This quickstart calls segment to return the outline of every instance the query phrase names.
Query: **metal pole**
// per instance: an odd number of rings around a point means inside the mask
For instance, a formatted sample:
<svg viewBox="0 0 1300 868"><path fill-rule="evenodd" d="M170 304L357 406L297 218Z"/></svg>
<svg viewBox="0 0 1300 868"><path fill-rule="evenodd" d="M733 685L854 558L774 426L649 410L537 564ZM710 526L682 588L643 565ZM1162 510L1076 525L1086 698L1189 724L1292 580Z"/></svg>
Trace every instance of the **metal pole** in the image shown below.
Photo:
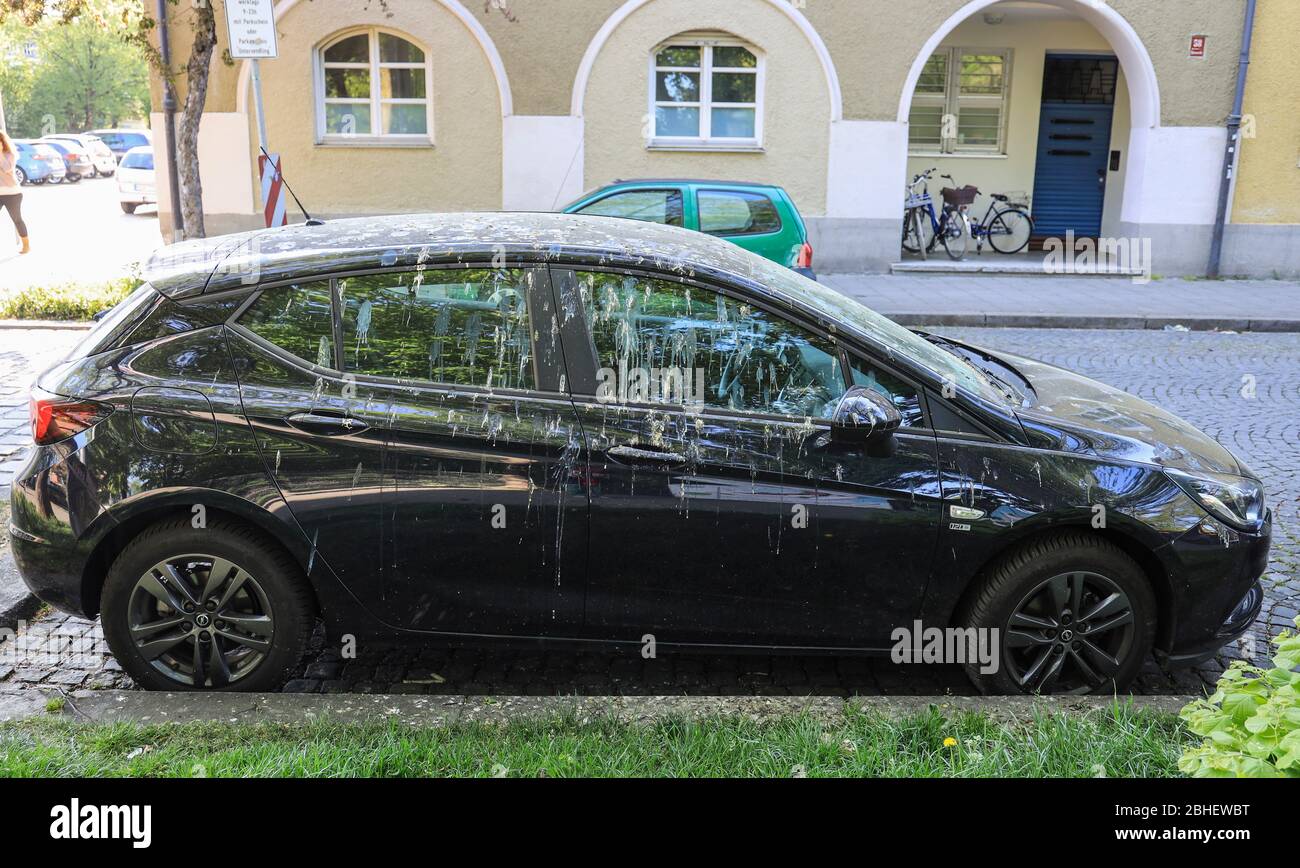
<svg viewBox="0 0 1300 868"><path fill-rule="evenodd" d="M1211 278L1219 278L1228 206L1232 182L1239 153L1243 104L1252 44L1256 0L1247 0L1240 58L1232 112L1227 121L1227 143L1220 183L1219 198L1212 240L1207 276Z"/></svg>
<svg viewBox="0 0 1300 868"><path fill-rule="evenodd" d="M165 121L165 142L171 203L172 233L172 242L185 238L184 216L182 212L175 131L175 121L176 105L173 89L164 78L163 85L163 110ZM167 0L156 0L156 13L159 29L160 62L165 74L170 75L171 59L168 24L166 14Z"/></svg>
<svg viewBox="0 0 1300 868"><path fill-rule="evenodd" d="M263 152L269 153L267 146L267 139L266 124L261 81L259 59L251 59L251 78L254 92L255 108L257 116L259 155ZM261 184L258 187L260 199L261 193ZM266 202L261 203L264 209Z"/></svg>

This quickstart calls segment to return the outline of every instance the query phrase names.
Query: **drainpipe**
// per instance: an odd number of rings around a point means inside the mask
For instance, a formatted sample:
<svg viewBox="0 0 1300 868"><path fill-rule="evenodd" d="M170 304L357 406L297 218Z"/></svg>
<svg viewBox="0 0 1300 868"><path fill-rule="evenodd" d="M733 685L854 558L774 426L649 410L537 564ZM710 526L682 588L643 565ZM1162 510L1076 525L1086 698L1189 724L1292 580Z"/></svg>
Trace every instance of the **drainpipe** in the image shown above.
<svg viewBox="0 0 1300 868"><path fill-rule="evenodd" d="M184 219L182 214L175 134L175 124L176 104L173 87L168 87L164 80L163 93L163 110L165 121L165 145L167 153L168 175L173 227L172 242L183 240L185 236ZM166 12L167 0L156 0L156 13L159 29L160 61L163 69L169 73L171 69L171 58L168 26Z"/></svg>
<svg viewBox="0 0 1300 868"><path fill-rule="evenodd" d="M1207 274L1211 278L1219 278L1222 250L1230 192L1240 143L1240 130L1248 67L1250 60L1256 0L1247 0L1241 50L1233 108L1227 122L1227 139L1218 205Z"/></svg>

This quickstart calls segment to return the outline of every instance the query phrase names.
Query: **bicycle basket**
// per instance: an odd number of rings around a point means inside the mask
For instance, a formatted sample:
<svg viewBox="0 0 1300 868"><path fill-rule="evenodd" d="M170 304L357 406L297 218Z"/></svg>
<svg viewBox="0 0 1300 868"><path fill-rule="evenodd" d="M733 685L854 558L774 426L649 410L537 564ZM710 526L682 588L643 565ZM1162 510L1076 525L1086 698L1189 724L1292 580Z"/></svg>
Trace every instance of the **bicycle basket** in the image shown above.
<svg viewBox="0 0 1300 868"><path fill-rule="evenodd" d="M1005 194L1006 198L1006 204L1017 207L1028 208L1031 200L1030 194L1026 191L1010 191Z"/></svg>
<svg viewBox="0 0 1300 868"><path fill-rule="evenodd" d="M972 205L979 194L979 189L972 185L967 185L961 188L950 188L946 187L941 190L945 206L955 207Z"/></svg>

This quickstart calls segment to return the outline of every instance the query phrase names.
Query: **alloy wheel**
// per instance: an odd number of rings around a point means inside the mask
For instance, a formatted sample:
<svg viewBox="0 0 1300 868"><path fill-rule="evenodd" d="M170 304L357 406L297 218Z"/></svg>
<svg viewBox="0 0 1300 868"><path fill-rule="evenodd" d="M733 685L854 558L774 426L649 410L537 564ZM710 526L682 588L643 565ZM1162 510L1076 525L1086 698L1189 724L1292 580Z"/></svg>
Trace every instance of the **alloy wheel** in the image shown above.
<svg viewBox="0 0 1300 868"><path fill-rule="evenodd" d="M1134 646L1135 626L1132 602L1114 581L1095 572L1077 571L1057 575L1040 583L1021 600L1006 623L1002 640L1004 664L1012 678L1024 691L1036 693L1089 693L1114 679Z"/></svg>
<svg viewBox="0 0 1300 868"><path fill-rule="evenodd" d="M180 685L220 688L249 676L265 659L271 650L274 634L274 618L267 595L255 577L234 562L210 555L193 554L174 557L154 565L137 580L128 603L128 630L137 650L155 669Z"/></svg>

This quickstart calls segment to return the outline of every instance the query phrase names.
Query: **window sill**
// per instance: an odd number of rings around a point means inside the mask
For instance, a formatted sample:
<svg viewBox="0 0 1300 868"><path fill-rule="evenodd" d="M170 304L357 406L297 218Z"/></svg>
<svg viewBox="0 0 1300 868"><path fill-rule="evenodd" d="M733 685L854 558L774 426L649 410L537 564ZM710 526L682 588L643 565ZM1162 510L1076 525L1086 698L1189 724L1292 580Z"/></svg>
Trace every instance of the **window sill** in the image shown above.
<svg viewBox="0 0 1300 868"><path fill-rule="evenodd" d="M675 142L667 140L652 140L646 146L647 151L687 152L753 153L762 153L766 150L762 145L756 142L716 143L697 141Z"/></svg>
<svg viewBox="0 0 1300 868"><path fill-rule="evenodd" d="M1009 159L1008 155L1004 153L956 152L914 151L909 150L908 157L921 157L937 159L957 158L962 159Z"/></svg>
<svg viewBox="0 0 1300 868"><path fill-rule="evenodd" d="M367 136L341 136L318 139L315 143L316 148L367 148L430 149L434 148L434 143L431 139L423 138L402 139L398 138Z"/></svg>

